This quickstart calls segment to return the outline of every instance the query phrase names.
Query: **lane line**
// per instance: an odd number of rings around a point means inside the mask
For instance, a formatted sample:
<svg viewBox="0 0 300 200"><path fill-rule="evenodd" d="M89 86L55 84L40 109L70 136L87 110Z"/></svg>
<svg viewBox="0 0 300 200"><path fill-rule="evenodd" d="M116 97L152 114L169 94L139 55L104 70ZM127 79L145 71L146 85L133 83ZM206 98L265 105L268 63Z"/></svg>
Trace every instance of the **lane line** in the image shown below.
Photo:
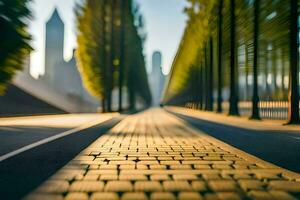
<svg viewBox="0 0 300 200"><path fill-rule="evenodd" d="M2 162L9 158L10 158L17 155L34 148L39 146L53 141L58 139L72 134L89 128L113 118L114 117L108 117L104 119L100 119L93 121L89 122L78 127L61 133L55 135L41 140L37 142L30 144L19 149L13 151L2 156L0 156L0 162Z"/></svg>
<svg viewBox="0 0 300 200"><path fill-rule="evenodd" d="M291 136L293 137L289 137L295 139L300 140L300 137L295 137Z"/></svg>

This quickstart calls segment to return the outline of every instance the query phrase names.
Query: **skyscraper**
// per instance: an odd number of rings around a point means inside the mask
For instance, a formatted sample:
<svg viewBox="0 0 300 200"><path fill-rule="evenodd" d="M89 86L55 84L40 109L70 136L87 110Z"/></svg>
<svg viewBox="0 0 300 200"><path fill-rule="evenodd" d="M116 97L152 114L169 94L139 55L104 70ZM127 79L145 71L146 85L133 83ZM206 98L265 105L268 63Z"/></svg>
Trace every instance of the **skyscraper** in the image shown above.
<svg viewBox="0 0 300 200"><path fill-rule="evenodd" d="M165 79L165 77L162 72L162 56L160 52L158 51L157 51L153 53L152 60L152 71L150 76L151 86L152 96L153 100L153 104L154 106L158 106L160 103L162 93L164 85Z"/></svg>
<svg viewBox="0 0 300 200"><path fill-rule="evenodd" d="M44 77L46 81L51 84L54 84L55 82L54 78L56 77L56 73L59 72L58 65L58 64L63 62L64 60L63 54L64 48L64 24L59 14L57 9L55 9L52 15L46 24L46 37L45 48L46 46L45 53L45 77Z"/></svg>

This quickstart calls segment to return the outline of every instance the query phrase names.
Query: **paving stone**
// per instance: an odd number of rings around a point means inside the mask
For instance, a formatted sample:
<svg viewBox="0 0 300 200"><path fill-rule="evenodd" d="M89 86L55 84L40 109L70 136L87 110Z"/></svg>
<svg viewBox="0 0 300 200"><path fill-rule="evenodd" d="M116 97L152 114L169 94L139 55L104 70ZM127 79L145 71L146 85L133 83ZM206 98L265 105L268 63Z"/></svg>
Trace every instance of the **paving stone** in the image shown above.
<svg viewBox="0 0 300 200"><path fill-rule="evenodd" d="M193 189L194 190L199 192L203 192L207 190L207 187L205 182L203 181L192 181L191 185Z"/></svg>
<svg viewBox="0 0 300 200"><path fill-rule="evenodd" d="M142 160L144 161L140 161L136 164L143 165L159 165L159 162L156 160Z"/></svg>
<svg viewBox="0 0 300 200"><path fill-rule="evenodd" d="M117 193L109 192L103 192L99 193L93 193L90 198L90 200L119 200L119 197Z"/></svg>
<svg viewBox="0 0 300 200"><path fill-rule="evenodd" d="M269 184L269 189L274 190L281 190L291 192L300 192L300 182L281 181L270 181Z"/></svg>
<svg viewBox="0 0 300 200"><path fill-rule="evenodd" d="M136 192L134 193L124 193L122 196L121 200L146 200L149 198L144 194L146 193L140 192Z"/></svg>
<svg viewBox="0 0 300 200"><path fill-rule="evenodd" d="M206 181L213 180L217 180L221 179L221 176L219 174L215 173L209 173L205 174L202 174L202 176Z"/></svg>
<svg viewBox="0 0 300 200"><path fill-rule="evenodd" d="M144 169L148 169L148 166L147 165L137 164L136 167L136 169L143 170Z"/></svg>
<svg viewBox="0 0 300 200"><path fill-rule="evenodd" d="M178 199L181 200L201 200L203 199L201 195L199 193L195 192L180 192L178 195Z"/></svg>
<svg viewBox="0 0 300 200"><path fill-rule="evenodd" d="M170 165L170 169L191 169L191 165Z"/></svg>
<svg viewBox="0 0 300 200"><path fill-rule="evenodd" d="M69 190L73 192L98 192L102 191L104 187L104 183L99 181L76 181L72 183Z"/></svg>
<svg viewBox="0 0 300 200"><path fill-rule="evenodd" d="M207 200L220 200L217 195L218 194L212 193L208 193L204 194L204 199Z"/></svg>
<svg viewBox="0 0 300 200"><path fill-rule="evenodd" d="M248 193L248 196L253 199L256 200L274 200L274 198L269 192L263 191L252 191Z"/></svg>
<svg viewBox="0 0 300 200"><path fill-rule="evenodd" d="M173 179L176 180L196 180L199 178L197 176L193 175L173 175Z"/></svg>
<svg viewBox="0 0 300 200"><path fill-rule="evenodd" d="M220 200L241 200L243 199L240 195L239 193L229 192L219 192L218 191L217 196Z"/></svg>
<svg viewBox="0 0 300 200"><path fill-rule="evenodd" d="M198 164L194 165L194 168L197 169L211 169L211 166L209 165L204 165L206 164L200 165L196 165Z"/></svg>
<svg viewBox="0 0 300 200"><path fill-rule="evenodd" d="M103 174L105 175L101 175L99 179L103 181L118 180L118 175L114 175L106 174L108 175Z"/></svg>
<svg viewBox="0 0 300 200"><path fill-rule="evenodd" d="M104 190L108 192L129 192L133 190L133 188L132 184L128 181L109 181L105 186Z"/></svg>
<svg viewBox="0 0 300 200"><path fill-rule="evenodd" d="M246 191L253 190L263 190L263 188L264 184L260 181L256 180L248 180L244 179L246 180L240 180L239 183L241 188Z"/></svg>
<svg viewBox="0 0 300 200"><path fill-rule="evenodd" d="M110 164L108 165L100 165L99 168L100 170L107 169L117 169L117 167L119 166Z"/></svg>
<svg viewBox="0 0 300 200"><path fill-rule="evenodd" d="M178 165L181 163L178 161L172 160L174 161L161 161L160 164L165 165Z"/></svg>
<svg viewBox="0 0 300 200"><path fill-rule="evenodd" d="M233 168L229 165L221 165L216 164L212 165L212 168L215 169L231 169Z"/></svg>
<svg viewBox="0 0 300 200"><path fill-rule="evenodd" d="M84 182L85 181L95 181L99 179L99 175L94 175L90 174L83 177Z"/></svg>
<svg viewBox="0 0 300 200"><path fill-rule="evenodd" d="M143 180L147 180L147 177L144 175L133 175L135 176L129 175L119 175L119 180L125 180L134 181Z"/></svg>
<svg viewBox="0 0 300 200"><path fill-rule="evenodd" d="M136 191L153 192L158 192L163 190L162 186L161 185L158 181L138 181L136 182L135 182L134 186L134 190Z"/></svg>
<svg viewBox="0 0 300 200"><path fill-rule="evenodd" d="M170 180L170 176L166 175L152 175L151 174L150 179L154 181L159 181Z"/></svg>
<svg viewBox="0 0 300 200"><path fill-rule="evenodd" d="M151 200L174 200L176 199L175 195L169 192L155 192L151 194Z"/></svg>
<svg viewBox="0 0 300 200"><path fill-rule="evenodd" d="M274 199L279 200L296 200L296 199L295 197L291 195L286 192L280 191L269 191L269 192L272 196Z"/></svg>
<svg viewBox="0 0 300 200"><path fill-rule="evenodd" d="M262 179L275 180L279 179L279 177L277 173L272 173L265 172L261 173L256 173L256 177L259 179Z"/></svg>
<svg viewBox="0 0 300 200"><path fill-rule="evenodd" d="M117 175L118 173L118 171L116 170L90 170L86 173L89 174L105 175Z"/></svg>
<svg viewBox="0 0 300 200"><path fill-rule="evenodd" d="M168 167L165 165L149 165L149 168L152 169L165 169Z"/></svg>
<svg viewBox="0 0 300 200"><path fill-rule="evenodd" d="M164 190L167 191L188 191L192 190L192 188L187 181L164 181L163 184Z"/></svg>
<svg viewBox="0 0 300 200"><path fill-rule="evenodd" d="M223 191L236 191L238 190L238 186L237 186L236 182L229 180L216 180L212 181L209 181L208 184L210 188L214 191L218 191L216 192Z"/></svg>
<svg viewBox="0 0 300 200"><path fill-rule="evenodd" d="M250 178L250 181L252 177L250 176L252 175L240 173L235 173L234 175L233 173L233 178L238 180L243 179L248 179L249 180Z"/></svg>
<svg viewBox="0 0 300 200"><path fill-rule="evenodd" d="M67 194L65 198L65 200L88 200L89 198L88 194L87 193L79 192L71 192Z"/></svg>

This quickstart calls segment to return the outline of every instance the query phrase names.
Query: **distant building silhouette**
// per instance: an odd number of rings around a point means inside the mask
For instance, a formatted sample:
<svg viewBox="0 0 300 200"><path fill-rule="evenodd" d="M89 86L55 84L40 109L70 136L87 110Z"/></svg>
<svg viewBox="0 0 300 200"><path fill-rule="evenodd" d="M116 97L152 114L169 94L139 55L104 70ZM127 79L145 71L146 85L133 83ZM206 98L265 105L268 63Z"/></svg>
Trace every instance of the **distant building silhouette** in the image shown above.
<svg viewBox="0 0 300 200"><path fill-rule="evenodd" d="M57 64L64 61L64 27L65 29L64 24L59 14L57 9L55 9L52 15L46 24L46 32L45 53L45 80L49 81L51 84L55 82L55 78L57 73L61 73L60 72L59 68L61 67Z"/></svg>
<svg viewBox="0 0 300 200"><path fill-rule="evenodd" d="M88 93L83 86L81 77L77 68L75 58L75 49L72 57L67 63L64 59L64 38L65 28L63 20L61 18L57 9L55 9L49 20L48 20L46 24L45 57L45 74L40 78L52 87L65 93L70 96L75 96L80 98L94 103L98 103L95 98L91 97Z"/></svg>
<svg viewBox="0 0 300 200"><path fill-rule="evenodd" d="M153 53L152 58L152 71L150 75L151 89L152 93L153 103L154 106L158 106L160 103L162 93L164 85L165 79L165 77L162 72L162 56L160 52L157 51Z"/></svg>

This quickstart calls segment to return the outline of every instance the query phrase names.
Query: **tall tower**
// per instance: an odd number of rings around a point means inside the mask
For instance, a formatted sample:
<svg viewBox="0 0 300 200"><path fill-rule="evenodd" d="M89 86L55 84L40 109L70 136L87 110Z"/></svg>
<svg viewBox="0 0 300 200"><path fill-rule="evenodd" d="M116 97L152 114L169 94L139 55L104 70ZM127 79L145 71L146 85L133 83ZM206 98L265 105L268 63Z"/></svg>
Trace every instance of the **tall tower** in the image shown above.
<svg viewBox="0 0 300 200"><path fill-rule="evenodd" d="M162 72L162 56L160 52L157 51L153 53L152 60L152 71L153 69L152 73L155 74L160 75Z"/></svg>
<svg viewBox="0 0 300 200"><path fill-rule="evenodd" d="M55 73L59 72L58 64L63 62L64 61L63 57L64 45L64 24L57 10L56 7L52 15L46 24L46 41L45 48L46 46L45 53L45 78L47 82L48 80L50 84L54 84L55 82Z"/></svg>
<svg viewBox="0 0 300 200"><path fill-rule="evenodd" d="M154 106L158 106L160 103L162 93L164 85L164 76L162 72L162 56L160 52L157 51L153 53L152 60L152 64L151 83L151 87L153 100L153 104Z"/></svg>

